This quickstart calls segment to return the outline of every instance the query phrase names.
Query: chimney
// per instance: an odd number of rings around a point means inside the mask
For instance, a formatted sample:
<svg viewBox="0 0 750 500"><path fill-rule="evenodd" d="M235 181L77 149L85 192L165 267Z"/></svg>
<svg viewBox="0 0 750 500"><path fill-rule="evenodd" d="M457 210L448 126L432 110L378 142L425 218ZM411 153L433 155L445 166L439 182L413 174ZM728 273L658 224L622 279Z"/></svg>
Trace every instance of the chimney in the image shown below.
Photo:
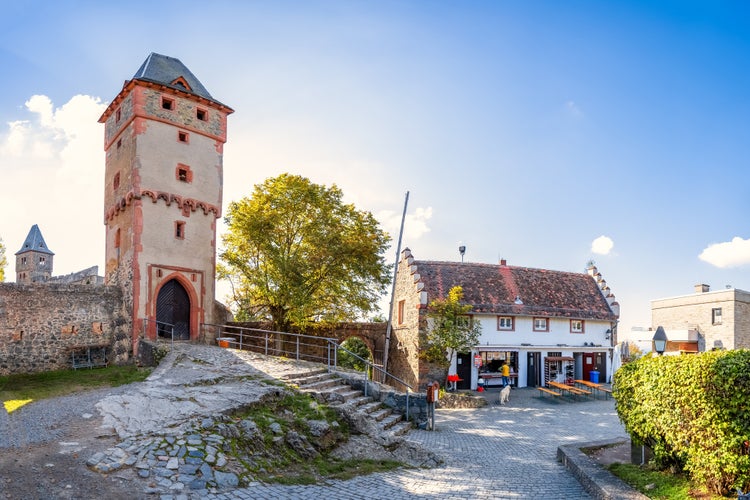
<svg viewBox="0 0 750 500"><path fill-rule="evenodd" d="M709 292L710 287L706 284L695 284L694 287L695 293L704 293Z"/></svg>
<svg viewBox="0 0 750 500"><path fill-rule="evenodd" d="M502 258L501 257L500 264L502 266L507 266L507 262L506 259Z"/></svg>

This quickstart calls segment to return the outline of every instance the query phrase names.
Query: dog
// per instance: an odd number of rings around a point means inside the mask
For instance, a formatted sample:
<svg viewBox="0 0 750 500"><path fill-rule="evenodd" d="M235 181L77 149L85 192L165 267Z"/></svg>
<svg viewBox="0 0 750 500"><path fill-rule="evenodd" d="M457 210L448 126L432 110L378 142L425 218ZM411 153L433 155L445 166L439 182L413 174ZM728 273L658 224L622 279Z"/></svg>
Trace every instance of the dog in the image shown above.
<svg viewBox="0 0 750 500"><path fill-rule="evenodd" d="M500 401L499 401L501 405L502 405L509 402L511 387L509 384L501 389L499 397Z"/></svg>

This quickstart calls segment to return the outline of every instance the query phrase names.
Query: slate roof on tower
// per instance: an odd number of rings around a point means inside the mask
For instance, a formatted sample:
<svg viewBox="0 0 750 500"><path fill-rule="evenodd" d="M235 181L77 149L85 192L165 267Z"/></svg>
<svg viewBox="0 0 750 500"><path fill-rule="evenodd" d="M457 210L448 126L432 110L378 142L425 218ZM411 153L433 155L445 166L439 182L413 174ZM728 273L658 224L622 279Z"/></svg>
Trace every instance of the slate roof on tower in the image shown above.
<svg viewBox="0 0 750 500"><path fill-rule="evenodd" d="M449 290L455 286L461 286L464 294L463 302L472 305L472 312L521 316L560 317L579 319L616 320L618 316L612 310L593 277L587 274L501 265L429 261L416 261L412 263L420 277L429 301L446 297Z"/></svg>
<svg viewBox="0 0 750 500"><path fill-rule="evenodd" d="M147 58L133 77L133 79L148 81L167 86L182 91L188 92L210 100L215 101L203 85L179 59L155 53L152 52Z"/></svg>
<svg viewBox="0 0 750 500"><path fill-rule="evenodd" d="M37 224L34 224L31 228L20 250L15 255L33 251L50 255L54 255L54 253L48 249L40 230Z"/></svg>

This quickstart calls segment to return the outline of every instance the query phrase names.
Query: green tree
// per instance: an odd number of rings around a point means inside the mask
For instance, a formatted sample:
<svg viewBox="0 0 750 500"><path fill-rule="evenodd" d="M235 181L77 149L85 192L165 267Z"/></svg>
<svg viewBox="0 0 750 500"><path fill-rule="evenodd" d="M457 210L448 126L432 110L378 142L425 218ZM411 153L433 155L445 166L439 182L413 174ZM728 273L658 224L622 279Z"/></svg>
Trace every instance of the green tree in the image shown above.
<svg viewBox="0 0 750 500"><path fill-rule="evenodd" d="M7 261L5 253L5 247L3 243L2 238L0 238L0 282L3 282L5 279L5 268L7 265Z"/></svg>
<svg viewBox="0 0 750 500"><path fill-rule="evenodd" d="M427 360L438 363L446 367L450 366L457 353L469 351L478 344L481 333L481 323L472 321L468 313L473 309L471 305L461 303L463 296L462 287L457 286L450 289L448 295L445 299L436 299L429 303L428 316L432 323L426 334L426 342L427 348L424 352Z"/></svg>
<svg viewBox="0 0 750 500"><path fill-rule="evenodd" d="M363 340L357 337L352 337L341 343L341 347L347 350L339 350L337 359L339 367L346 368L351 368L360 371L364 371L367 366L363 360L372 361L372 356L369 349ZM356 355L354 357L350 352Z"/></svg>
<svg viewBox="0 0 750 500"><path fill-rule="evenodd" d="M390 239L371 214L342 201L343 194L339 188L314 184L308 179L297 175L283 174L255 186L251 197L230 203L225 220L229 230L223 238L224 249L220 254L219 276L232 282L234 307L240 315L266 318L272 320L277 330L287 330L291 325L302 326L311 321L342 321L360 317L376 309L378 300L390 281L390 266L385 263L384 254Z"/></svg>

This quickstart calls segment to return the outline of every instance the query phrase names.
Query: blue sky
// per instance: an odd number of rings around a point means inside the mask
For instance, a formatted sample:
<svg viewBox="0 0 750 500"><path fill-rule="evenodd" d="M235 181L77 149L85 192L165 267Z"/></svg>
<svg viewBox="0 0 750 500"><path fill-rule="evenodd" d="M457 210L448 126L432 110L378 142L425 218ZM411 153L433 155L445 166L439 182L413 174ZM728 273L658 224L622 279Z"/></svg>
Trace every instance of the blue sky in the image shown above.
<svg viewBox="0 0 750 500"><path fill-rule="evenodd" d="M418 260L460 260L458 245L466 245L466 261L494 263L504 257L512 265L580 272L593 258L621 305L621 328L650 325L651 299L691 293L696 282L750 290L750 249L748 160L750 145L750 8L745 2L443 1L248 1L0 2L0 233L11 261L6 273L13 279L13 258L32 224L38 224L55 256L56 275L104 264L102 126L95 120L152 51L182 59L216 99L232 107L225 151L225 203L249 194L254 184L287 171L326 185L336 183L358 208L373 212L396 239L405 192L411 192L404 241Z"/></svg>

